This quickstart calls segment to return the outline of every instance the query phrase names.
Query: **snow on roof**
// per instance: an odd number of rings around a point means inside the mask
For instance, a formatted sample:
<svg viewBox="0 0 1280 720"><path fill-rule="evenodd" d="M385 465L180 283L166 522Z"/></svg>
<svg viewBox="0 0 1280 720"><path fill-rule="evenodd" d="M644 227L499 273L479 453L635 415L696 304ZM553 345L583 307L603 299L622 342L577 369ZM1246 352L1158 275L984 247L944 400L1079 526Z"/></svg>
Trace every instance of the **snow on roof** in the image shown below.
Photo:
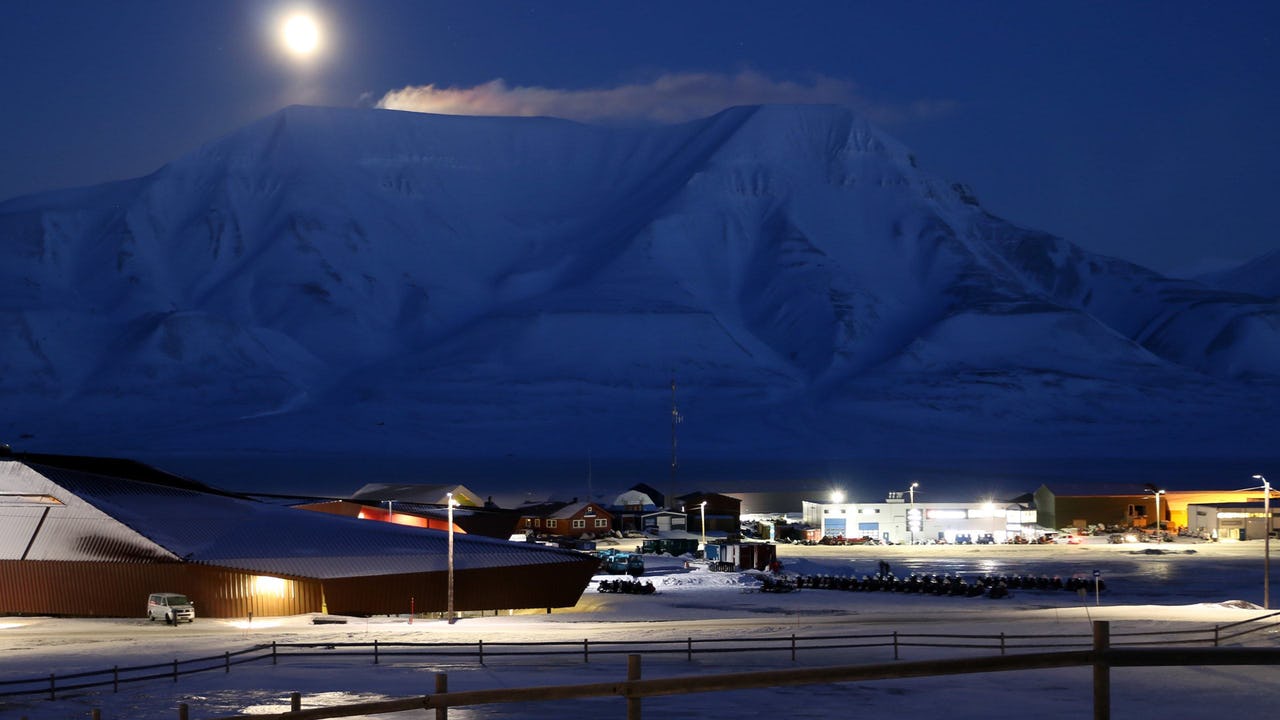
<svg viewBox="0 0 1280 720"><path fill-rule="evenodd" d="M547 515L546 518L559 519L564 519L571 518L590 506L594 508L598 514L612 517L612 514L606 511L597 504L593 502L586 502L584 503L569 504Z"/></svg>
<svg viewBox="0 0 1280 720"><path fill-rule="evenodd" d="M400 502L414 502L424 504L443 505L447 503L449 493L453 494L455 500L461 504L477 506L481 504L476 494L461 484L424 484L402 483L368 483L351 495L351 500L385 502L389 501Z"/></svg>
<svg viewBox="0 0 1280 720"><path fill-rule="evenodd" d="M178 559L273 574L325 578L446 570L448 533L280 507L236 496L52 466L0 461L0 490L33 488L52 493L68 504L50 508L53 525L61 525L62 542L42 559L121 560L119 556L71 556L85 539L105 535L123 543L131 539L137 547L131 559ZM581 561L579 553L457 533L455 537L454 568L465 569ZM15 544L7 533L0 533L6 558ZM77 522L61 522L75 513ZM25 516L35 515L34 509L24 509Z"/></svg>

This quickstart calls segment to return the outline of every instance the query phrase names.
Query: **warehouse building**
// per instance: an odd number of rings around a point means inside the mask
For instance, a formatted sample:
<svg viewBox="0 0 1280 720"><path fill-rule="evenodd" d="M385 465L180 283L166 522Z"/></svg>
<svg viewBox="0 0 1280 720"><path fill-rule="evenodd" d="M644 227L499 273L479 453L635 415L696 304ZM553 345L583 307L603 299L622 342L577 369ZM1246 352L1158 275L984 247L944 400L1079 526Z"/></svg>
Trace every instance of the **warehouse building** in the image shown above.
<svg viewBox="0 0 1280 720"><path fill-rule="evenodd" d="M127 460L39 454L1 454L0 463L0 614L26 614L142 618L148 593L177 591L195 600L199 617L238 617L308 613L387 614L444 612L447 608L449 532L375 522L278 506L222 491ZM579 553L457 533L453 539L454 607L459 612L574 606L594 573L597 560Z"/></svg>
<svg viewBox="0 0 1280 720"><path fill-rule="evenodd" d="M1280 513L1280 507L1262 502L1226 502L1188 505L1186 530L1189 534L1207 539L1222 540L1249 540L1262 539L1276 527L1275 515Z"/></svg>
<svg viewBox="0 0 1280 720"><path fill-rule="evenodd" d="M1016 539L1034 540L1046 530L1037 524L1036 511L1031 503L1019 501L997 502L989 500L970 502L917 502L902 492L891 492L884 502L854 502L838 497L825 502L805 500L802 504L802 516L805 523L820 530L823 537L844 540L872 539L889 544L924 543L1012 542Z"/></svg>

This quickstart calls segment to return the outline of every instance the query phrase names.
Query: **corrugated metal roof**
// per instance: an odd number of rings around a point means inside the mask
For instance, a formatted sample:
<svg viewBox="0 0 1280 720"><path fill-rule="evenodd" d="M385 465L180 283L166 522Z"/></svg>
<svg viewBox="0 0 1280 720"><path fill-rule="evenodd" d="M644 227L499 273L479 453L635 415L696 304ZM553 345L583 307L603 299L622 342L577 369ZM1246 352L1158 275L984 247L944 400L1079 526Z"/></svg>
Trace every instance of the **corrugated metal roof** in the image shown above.
<svg viewBox="0 0 1280 720"><path fill-rule="evenodd" d="M82 559L125 560L173 558L270 574L324 578L443 571L447 565L447 533L269 505L238 496L173 485L163 485L42 464L25 464L18 459L0 461L0 492L8 485L38 486L32 476L45 478L50 493L79 510L59 523L58 543L49 546L40 559ZM582 556L574 552L455 533L455 570L582 561ZM22 540L17 530L1 547L6 554Z"/></svg>
<svg viewBox="0 0 1280 720"><path fill-rule="evenodd" d="M49 495L58 501L50 504L24 503L0 507L0 559L100 561L173 560L176 556L148 538L115 520L86 500L23 463L14 461L0 461L0 493L23 493Z"/></svg>

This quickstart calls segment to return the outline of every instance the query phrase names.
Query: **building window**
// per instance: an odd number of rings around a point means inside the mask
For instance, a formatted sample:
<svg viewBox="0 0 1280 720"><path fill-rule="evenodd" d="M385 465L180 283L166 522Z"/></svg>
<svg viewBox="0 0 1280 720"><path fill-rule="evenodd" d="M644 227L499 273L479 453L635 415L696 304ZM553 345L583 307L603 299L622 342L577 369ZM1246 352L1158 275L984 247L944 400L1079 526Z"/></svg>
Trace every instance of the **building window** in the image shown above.
<svg viewBox="0 0 1280 720"><path fill-rule="evenodd" d="M608 528L608 520L603 518L599 518L595 520L595 527L600 528Z"/></svg>
<svg viewBox="0 0 1280 720"><path fill-rule="evenodd" d="M583 519L572 519L572 527L576 529L586 528L586 521Z"/></svg>
<svg viewBox="0 0 1280 720"><path fill-rule="evenodd" d="M555 528L557 525L557 520L553 519L548 519L546 522L546 527L550 529L551 528Z"/></svg>
<svg viewBox="0 0 1280 720"><path fill-rule="evenodd" d="M532 527L533 521L531 518L525 518L524 521L524 527L528 528Z"/></svg>
<svg viewBox="0 0 1280 720"><path fill-rule="evenodd" d="M0 493L0 505L63 505L64 503L54 496L41 494L7 493Z"/></svg>

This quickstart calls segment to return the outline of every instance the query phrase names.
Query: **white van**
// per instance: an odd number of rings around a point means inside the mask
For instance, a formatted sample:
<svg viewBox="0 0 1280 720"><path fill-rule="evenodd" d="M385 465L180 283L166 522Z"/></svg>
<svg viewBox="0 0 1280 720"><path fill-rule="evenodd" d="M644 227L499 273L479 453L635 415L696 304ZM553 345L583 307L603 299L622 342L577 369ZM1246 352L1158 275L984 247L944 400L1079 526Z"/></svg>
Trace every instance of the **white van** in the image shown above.
<svg viewBox="0 0 1280 720"><path fill-rule="evenodd" d="M149 595L147 606L147 620L154 621L159 618L172 625L180 621L194 622L195 616L194 603L184 595L175 593L154 593Z"/></svg>

